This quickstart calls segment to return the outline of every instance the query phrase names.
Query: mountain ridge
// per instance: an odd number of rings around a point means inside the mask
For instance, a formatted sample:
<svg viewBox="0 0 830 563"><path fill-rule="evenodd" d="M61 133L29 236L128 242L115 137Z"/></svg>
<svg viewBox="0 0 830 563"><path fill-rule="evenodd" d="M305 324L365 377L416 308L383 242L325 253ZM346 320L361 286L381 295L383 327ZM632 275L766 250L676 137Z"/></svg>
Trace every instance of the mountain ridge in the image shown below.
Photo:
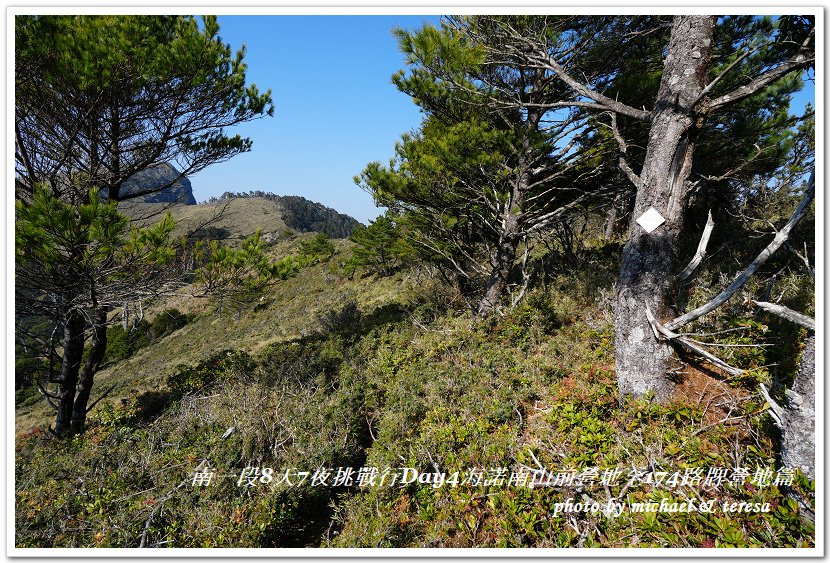
<svg viewBox="0 0 830 563"><path fill-rule="evenodd" d="M276 202L283 210L282 219L290 229L300 232L317 232L325 234L333 238L347 238L356 227L362 224L356 219L333 208L298 195L279 195L269 192L258 190L246 192L225 192L220 198L212 198L206 203L216 203L233 199L254 199L258 198Z"/></svg>
<svg viewBox="0 0 830 563"><path fill-rule="evenodd" d="M170 211L178 224L174 236L191 236L195 238L226 241L244 238L259 230L266 239L274 239L289 231L300 233L318 232L335 239L346 239L360 222L349 216L300 196L246 195L240 196L225 196L194 205L166 202L127 201L119 203L119 209L139 225L147 226L159 220L165 212Z"/></svg>

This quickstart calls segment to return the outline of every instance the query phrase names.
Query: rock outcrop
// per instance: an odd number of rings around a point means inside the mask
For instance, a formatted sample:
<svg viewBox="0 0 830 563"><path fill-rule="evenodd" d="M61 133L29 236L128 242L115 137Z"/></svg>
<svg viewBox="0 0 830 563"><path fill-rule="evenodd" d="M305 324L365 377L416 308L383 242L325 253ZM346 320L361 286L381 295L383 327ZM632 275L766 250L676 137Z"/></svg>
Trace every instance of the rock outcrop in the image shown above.
<svg viewBox="0 0 830 563"><path fill-rule="evenodd" d="M197 203L192 191L191 181L183 176L179 178L180 172L169 163L163 163L151 167L134 175L122 184L120 192L121 199L128 197L132 201L148 203L175 203L193 205Z"/></svg>

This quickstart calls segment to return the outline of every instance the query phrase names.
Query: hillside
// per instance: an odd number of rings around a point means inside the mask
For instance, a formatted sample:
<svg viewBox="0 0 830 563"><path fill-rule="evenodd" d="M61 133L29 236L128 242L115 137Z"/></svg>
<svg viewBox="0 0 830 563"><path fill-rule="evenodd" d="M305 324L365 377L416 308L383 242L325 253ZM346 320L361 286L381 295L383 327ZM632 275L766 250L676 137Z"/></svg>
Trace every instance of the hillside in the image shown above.
<svg viewBox="0 0 830 563"><path fill-rule="evenodd" d="M139 556L142 548L314 548L313 556L355 556L353 549L450 548L444 555L558 557L575 548L647 548L644 556L715 554L699 548L738 548L729 554L822 556L823 490L821 379L823 327L820 235L823 168L814 158L824 101L816 92L816 52L825 46L819 8L757 14L495 14L360 16L318 18L157 14L47 14L15 7L14 296L14 472L9 557L51 556L49 548L82 548L80 555ZM349 178L382 212L366 225L321 203L259 190L223 194L198 205L190 179L229 161L222 185L345 189ZM337 51L304 47L322 35ZM372 214L357 198L355 213ZM287 555L276 549L248 555Z"/></svg>
<svg viewBox="0 0 830 563"><path fill-rule="evenodd" d="M175 295L150 304L145 311L146 319L153 320L159 312L174 307L185 314L196 315L196 319L174 333L137 351L133 356L102 369L96 376L96 385L100 390L115 385L110 401L117 405L122 400L132 401L144 392L164 390L168 376L174 372L179 364L196 365L222 349L231 349L257 353L271 344L301 339L319 329L318 317L338 308L348 301L358 302L370 310L412 298L400 278L377 280L362 278L350 280L340 278L330 267L349 253L351 245L348 241L338 241L336 252L329 263L320 264L301 270L296 277L279 284L241 314L227 312L220 317L208 299L193 296L193 287L184 287ZM16 435L49 423L55 414L44 402L17 409ZM275 258L296 252L300 241L310 239L310 235L289 235L288 238L274 245L270 252Z"/></svg>
<svg viewBox="0 0 830 563"><path fill-rule="evenodd" d="M161 203L142 203L124 202L118 205L120 210L134 219L139 226L155 223L165 212L170 211L177 223L173 236L177 237L188 235L195 238L233 242L243 239L259 230L264 234L274 238L290 230L282 218L283 210L277 203L260 198L254 199L231 199L218 202L193 205L172 205Z"/></svg>
<svg viewBox="0 0 830 563"><path fill-rule="evenodd" d="M360 224L355 219L300 197L272 196L268 197L230 197L195 205L186 205L163 203L122 202L118 207L122 212L133 218L138 225L152 224L169 210L177 221L174 237L187 235L197 238L232 242L242 240L259 230L269 242L293 232L320 232L334 238L346 238L354 227Z"/></svg>
<svg viewBox="0 0 830 563"><path fill-rule="evenodd" d="M813 546L813 527L798 514L805 509L785 496L785 488L722 485L705 491L689 485L656 486L620 480L610 487L565 481L559 486L509 486L506 477L525 470L528 480L541 468L555 472L618 467L671 472L711 466L771 467L775 448L751 382L719 383L692 365L679 374L681 393L666 406L646 400L618 402L613 370L613 328L611 308L618 243L587 244L578 256L585 268L565 275L552 273L547 282L533 289L525 305L488 322L475 321L458 295L419 269L399 269L389 277L339 274L353 243L340 240L331 259L306 268L236 312L218 314L211 302L182 295L152 305L150 317L171 306L189 314L185 325L101 370L95 384L100 391L114 385L111 395L95 408L87 434L65 443L40 440L51 413L41 404L18 409L16 474L19 478L17 546L334 547L444 547ZM551 519L552 512L568 498L603 502L606 494L634 503L674 503L696 497L769 507L769 514L648 514L625 511L613 518L596 511ZM356 485L359 468L414 468L429 480L390 487ZM316 470L337 472L348 467L356 472L339 486L287 486L284 473ZM311 235L294 235L276 243L268 250L274 257L292 253ZM215 483L206 487L192 486L194 466L215 468ZM268 479L241 487L236 484L248 467L268 468ZM737 347L729 360L746 368L766 361ZM62 500L56 518L43 509L57 494ZM793 486L809 498L812 483L799 479ZM74 477L71 483L55 477L71 463ZM468 481L476 468L483 472L481 481Z"/></svg>

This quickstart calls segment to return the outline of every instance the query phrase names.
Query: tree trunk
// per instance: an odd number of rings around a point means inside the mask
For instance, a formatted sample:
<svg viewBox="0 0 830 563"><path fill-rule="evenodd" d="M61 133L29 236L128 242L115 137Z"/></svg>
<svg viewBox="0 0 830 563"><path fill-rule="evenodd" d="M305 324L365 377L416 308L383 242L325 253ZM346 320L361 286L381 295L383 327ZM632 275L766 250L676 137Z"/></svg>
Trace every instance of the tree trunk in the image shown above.
<svg viewBox="0 0 830 563"><path fill-rule="evenodd" d="M497 311L507 289L510 275L517 258L517 249L521 239L520 220L524 212L531 179L531 166L534 159L534 144L532 139L538 132L541 114L538 108L530 107L523 125L525 134L522 139L522 151L518 159L517 176L513 185L510 199L505 206L501 223L500 239L494 256L493 269L489 277L484 295L476 306L475 314L483 318ZM538 88L543 76L540 72L533 77L534 88Z"/></svg>
<svg viewBox="0 0 830 563"><path fill-rule="evenodd" d="M507 231L498 245L492 271L489 277L484 295L478 303L475 311L477 316L485 317L497 311L506 290L511 272L516 259L518 240L513 234L516 219L515 215L509 215L505 222Z"/></svg>
<svg viewBox="0 0 830 563"><path fill-rule="evenodd" d="M59 387L55 432L59 435L70 433L73 407L84 346L84 317L79 311L72 311L67 314L64 324L63 337L63 355Z"/></svg>
<svg viewBox="0 0 830 563"><path fill-rule="evenodd" d="M784 407L781 423L783 436L781 451L782 467L799 468L812 480L815 476L815 335L811 334L807 340L802 356L798 372L792 389L786 392L787 401Z"/></svg>
<svg viewBox="0 0 830 563"><path fill-rule="evenodd" d="M80 433L84 431L87 412L87 407L94 379L105 353L107 344L106 322L107 314L107 308L99 307L93 314L91 350L79 379L72 412L71 427L73 433Z"/></svg>
<svg viewBox="0 0 830 563"><path fill-rule="evenodd" d="M651 119L649 139L629 231L629 239L623 250L617 293L615 346L617 376L620 395L631 394L638 397L652 391L658 400L665 401L672 395L674 386L667 376L673 354L667 343L656 340L644 310L648 305L658 320L673 318L671 313L678 242L683 230L688 191L687 180L690 174L696 134L705 117L705 110L699 107L698 100L706 84L709 69L714 18L710 16L676 16L673 22L668 52L661 82ZM665 222L649 234L636 222L651 206L665 218Z"/></svg>
<svg viewBox="0 0 830 563"><path fill-rule="evenodd" d="M612 238L616 230L618 219L618 214L617 207L620 197L618 194L615 198L606 217L606 220L604 228L604 239L609 240Z"/></svg>

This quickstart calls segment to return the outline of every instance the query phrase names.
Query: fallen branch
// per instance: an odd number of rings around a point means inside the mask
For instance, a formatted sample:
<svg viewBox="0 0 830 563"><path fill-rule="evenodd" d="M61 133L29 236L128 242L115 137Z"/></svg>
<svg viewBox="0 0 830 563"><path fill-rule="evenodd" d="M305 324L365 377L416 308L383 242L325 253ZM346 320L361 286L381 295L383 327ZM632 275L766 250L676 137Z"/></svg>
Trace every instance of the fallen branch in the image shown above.
<svg viewBox="0 0 830 563"><path fill-rule="evenodd" d="M731 298L788 239L792 230L806 214L814 197L815 188L814 171L809 179L807 188L800 204L787 223L776 235L768 245L744 271L740 273L732 283L718 295L707 303L686 314L681 316L666 324L665 327L670 330L676 330L714 310Z"/></svg>
<svg viewBox="0 0 830 563"><path fill-rule="evenodd" d="M652 328L656 335L659 334L658 338L679 344L691 352L700 356L729 374L733 376L738 376L743 374L744 370L731 366L727 363L709 352L690 339L680 334L674 333L656 319L650 309L646 304L646 315Z"/></svg>
<svg viewBox="0 0 830 563"><path fill-rule="evenodd" d="M781 305L762 301L752 301L754 304L767 311L813 331L815 331L815 320L812 318Z"/></svg>

